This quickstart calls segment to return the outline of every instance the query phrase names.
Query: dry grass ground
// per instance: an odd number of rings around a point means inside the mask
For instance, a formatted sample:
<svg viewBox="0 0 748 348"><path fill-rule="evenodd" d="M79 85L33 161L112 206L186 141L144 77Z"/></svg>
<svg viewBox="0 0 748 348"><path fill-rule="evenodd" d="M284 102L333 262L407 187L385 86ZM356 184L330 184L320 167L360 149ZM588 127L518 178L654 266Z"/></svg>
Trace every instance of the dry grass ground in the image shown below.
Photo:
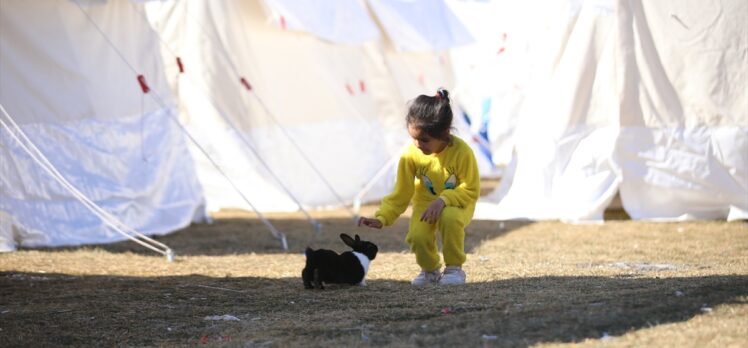
<svg viewBox="0 0 748 348"><path fill-rule="evenodd" d="M285 253L253 214L240 211L222 211L211 225L195 225L160 239L178 252L173 264L131 242L76 248L19 251L0 255L0 334L3 346L271 346L553 346L748 347L748 227L745 223L707 222L657 223L614 220L602 225L570 225L557 222L473 221L466 239L468 284L463 286L414 288L408 282L419 271L403 240L408 222L404 217L392 228L380 231L357 228L345 211L316 212L324 230L316 236L300 214L270 214L271 221L287 234L291 250ZM380 245L380 253L371 268L367 287L329 287L325 290L304 290L299 276L304 262L302 250L307 245L345 251L344 245L337 237L340 232L356 233ZM239 320L208 320L212 316L231 315ZM375 207L366 206L363 213L370 214Z"/></svg>

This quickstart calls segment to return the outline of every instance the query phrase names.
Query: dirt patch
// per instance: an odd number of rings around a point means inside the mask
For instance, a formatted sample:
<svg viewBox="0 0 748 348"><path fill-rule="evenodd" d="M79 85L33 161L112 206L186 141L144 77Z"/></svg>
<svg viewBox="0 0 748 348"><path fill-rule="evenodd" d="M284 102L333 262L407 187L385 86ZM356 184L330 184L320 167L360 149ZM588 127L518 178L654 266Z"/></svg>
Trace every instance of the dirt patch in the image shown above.
<svg viewBox="0 0 748 348"><path fill-rule="evenodd" d="M555 222L473 221L466 236L468 284L463 286L414 288L408 283L419 271L404 241L408 219L402 218L391 228L380 231L357 228L346 211L313 212L324 227L317 235L301 214L269 214L272 224L288 235L289 251L280 250L280 244L251 212L225 210L215 215L215 223L196 225L158 239L176 250L177 260L169 264L163 257L130 242L75 248L26 250L0 255L0 332L5 346L278 346L517 346L574 344L625 346L747 346L748 342L748 229L745 223L707 222L655 223L615 220L602 225L572 225ZM300 277L305 246L346 251L338 233L356 233L380 245L380 254L372 264L367 287L330 287L322 291L304 289ZM371 214L376 207L366 206L363 214Z"/></svg>

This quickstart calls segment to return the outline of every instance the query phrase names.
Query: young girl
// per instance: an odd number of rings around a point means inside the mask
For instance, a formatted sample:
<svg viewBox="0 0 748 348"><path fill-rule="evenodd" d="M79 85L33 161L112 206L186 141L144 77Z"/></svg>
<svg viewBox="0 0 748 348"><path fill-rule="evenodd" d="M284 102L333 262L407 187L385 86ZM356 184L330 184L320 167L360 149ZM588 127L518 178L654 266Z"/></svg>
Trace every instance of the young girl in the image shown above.
<svg viewBox="0 0 748 348"><path fill-rule="evenodd" d="M466 276L461 267L466 258L464 248L465 227L470 223L479 194L479 176L476 159L471 149L464 141L450 133L453 118L448 91L440 88L435 96L420 95L410 103L406 124L413 143L401 157L399 163L394 191L384 198L374 218L362 217L357 224L379 229L393 224L412 202L413 206L409 229L406 240L416 257L416 261L423 271L412 281L412 285L441 284L464 284ZM440 231L445 267L443 274L436 242L436 230Z"/></svg>

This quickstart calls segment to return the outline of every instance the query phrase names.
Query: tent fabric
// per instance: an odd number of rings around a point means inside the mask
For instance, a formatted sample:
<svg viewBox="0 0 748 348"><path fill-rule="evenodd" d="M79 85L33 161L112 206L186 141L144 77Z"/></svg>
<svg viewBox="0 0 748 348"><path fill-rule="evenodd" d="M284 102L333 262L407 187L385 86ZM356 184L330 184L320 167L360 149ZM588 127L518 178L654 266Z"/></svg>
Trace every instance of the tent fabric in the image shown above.
<svg viewBox="0 0 748 348"><path fill-rule="evenodd" d="M138 10L138 5L122 0L81 7L69 1L30 2L19 1L3 1L0 23L0 102L26 135L62 175L88 198L127 225L147 235L164 234L183 227L204 214L203 196L177 117L158 51L158 41ZM7 248L74 245L120 241L126 238L113 231L35 163L3 127L0 132L0 235ZM143 94L136 75L142 75L150 90L149 94ZM88 20L86 12L96 24Z"/></svg>
<svg viewBox="0 0 748 348"><path fill-rule="evenodd" d="M355 45L333 44L310 34L285 30L269 23L261 10L262 1L212 1L155 3L148 6L149 16L172 52L180 56L186 64L186 71L174 82L182 108L181 121L201 143L211 144L205 148L259 211L283 211L298 210L295 200L308 209L349 206L360 191L391 157L397 154L408 139L404 122L406 102L422 93L433 94L439 86L452 87L450 63L434 53L399 53L385 47L378 41ZM234 208L248 209L247 204L219 174L204 157L196 153L195 158L209 209ZM363 200L379 199L390 190L395 170L392 174L377 182ZM248 91L239 82L242 76L252 85Z"/></svg>
<svg viewBox="0 0 748 348"><path fill-rule="evenodd" d="M259 211L289 211L299 209L286 191L307 208L341 204L338 198L352 197L368 175L376 170L376 162L370 158L387 158L388 145L380 134L386 133L375 118L376 109L369 95L377 89L363 65L369 61L363 49L330 44L310 35L286 31L267 24L258 1L244 2L214 1L196 3L184 2L164 3L149 9L157 28L180 27L186 35L162 31L162 38L185 60L186 72L178 81L179 97L183 108L182 123L199 139L206 139L211 156L234 181L240 192L245 192L249 200ZM250 209L234 191L231 185L215 173L215 168L193 148L209 209L234 208ZM242 77L251 84L251 92L238 83ZM183 11L186 15L158 17L175 11ZM367 87L361 92L359 81L364 81ZM350 162L341 167L342 157ZM351 95L346 88L348 84L355 94ZM360 157L358 153L367 153L368 158Z"/></svg>
<svg viewBox="0 0 748 348"><path fill-rule="evenodd" d="M475 215L489 219L559 219L567 221L600 221L607 206L619 191L624 210L634 219L663 220L706 219L748 219L748 96L745 92L748 68L742 55L748 45L744 27L748 14L747 4L742 1L724 1L707 6L695 2L680 6L664 2L617 1L613 2L570 2L566 24L551 30L567 35L559 46L548 42L547 47L556 51L546 63L548 74L535 85L523 105L515 136L514 156L499 188L479 204Z"/></svg>
<svg viewBox="0 0 748 348"><path fill-rule="evenodd" d="M350 44L354 45L376 40L381 36L379 30L368 13L362 1L340 0L323 0L305 1L283 0L264 0L264 3L271 13L271 17L275 20L278 25L285 29L303 31L337 44Z"/></svg>
<svg viewBox="0 0 748 348"><path fill-rule="evenodd" d="M568 9L563 2L541 0L517 1L448 0L447 4L476 40L472 43L454 48L449 51L456 79L454 94L459 96L459 105L472 122L470 126L472 133L483 138L485 142L480 151L488 150L493 168L482 170L485 176L500 177L504 168L511 161L514 144L514 135L522 105L534 80L540 76L546 52L536 53L540 48L538 42L548 44L561 41L559 34L550 30L559 20L558 13L565 13Z"/></svg>
<svg viewBox="0 0 748 348"><path fill-rule="evenodd" d="M0 210L0 252L8 252L15 251L17 247L15 239L13 226L12 217L8 212Z"/></svg>
<svg viewBox="0 0 748 348"><path fill-rule="evenodd" d="M446 4L443 0L375 0L368 3L397 51L440 51L467 44L475 41L470 33Z"/></svg>

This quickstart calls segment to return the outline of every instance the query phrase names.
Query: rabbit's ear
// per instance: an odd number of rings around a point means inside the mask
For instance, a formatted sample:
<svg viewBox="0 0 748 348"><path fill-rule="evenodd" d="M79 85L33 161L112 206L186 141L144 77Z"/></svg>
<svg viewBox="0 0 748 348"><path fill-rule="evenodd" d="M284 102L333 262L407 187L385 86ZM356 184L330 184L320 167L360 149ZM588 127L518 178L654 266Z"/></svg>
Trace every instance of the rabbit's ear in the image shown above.
<svg viewBox="0 0 748 348"><path fill-rule="evenodd" d="M342 233L341 232L340 237L344 242L347 245L351 247L353 247L356 243L353 238L352 238L348 235L344 233Z"/></svg>
<svg viewBox="0 0 748 348"><path fill-rule="evenodd" d="M355 240L356 242L360 242L361 240L358 234L355 235Z"/></svg>

